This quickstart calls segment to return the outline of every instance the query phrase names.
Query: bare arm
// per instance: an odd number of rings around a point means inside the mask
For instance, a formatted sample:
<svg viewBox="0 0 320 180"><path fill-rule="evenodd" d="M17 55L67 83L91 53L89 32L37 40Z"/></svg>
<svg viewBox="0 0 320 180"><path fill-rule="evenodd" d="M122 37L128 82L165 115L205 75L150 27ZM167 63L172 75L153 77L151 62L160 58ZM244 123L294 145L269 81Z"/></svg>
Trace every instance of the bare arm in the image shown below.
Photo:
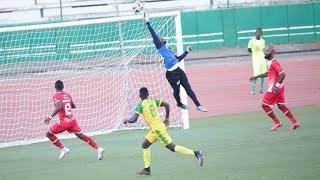
<svg viewBox="0 0 320 180"><path fill-rule="evenodd" d="M123 122L125 124L129 123L133 123L137 122L139 115L138 113L135 113L132 115L133 116L128 119L124 119Z"/></svg>
<svg viewBox="0 0 320 180"><path fill-rule="evenodd" d="M169 124L169 119L170 109L169 104L165 102L161 102L160 105L160 106L165 108L165 113L166 111L164 123L166 126L169 126L170 122Z"/></svg>
<svg viewBox="0 0 320 180"><path fill-rule="evenodd" d="M55 108L51 115L53 118L61 109L61 103L62 102L58 101L54 104L55 106Z"/></svg>
<svg viewBox="0 0 320 180"><path fill-rule="evenodd" d="M281 84L285 78L286 74L284 72L280 74L279 75L278 83Z"/></svg>
<svg viewBox="0 0 320 180"><path fill-rule="evenodd" d="M279 77L277 83L273 85L272 90L272 92L276 92L280 86L284 79L286 75L283 71L280 75L279 73Z"/></svg>
<svg viewBox="0 0 320 180"><path fill-rule="evenodd" d="M50 114L52 115L50 115L45 119L44 123L47 124L51 121L51 120L61 109L61 103L62 102L58 101L54 103L55 108L53 112Z"/></svg>
<svg viewBox="0 0 320 180"><path fill-rule="evenodd" d="M255 76L251 77L250 80L251 81L255 80L259 78L267 77L268 75L267 71L266 73Z"/></svg>
<svg viewBox="0 0 320 180"><path fill-rule="evenodd" d="M252 39L250 39L248 43L247 49L249 53L252 53Z"/></svg>
<svg viewBox="0 0 320 180"><path fill-rule="evenodd" d="M73 101L71 103L71 108L73 109L77 108L76 107Z"/></svg>

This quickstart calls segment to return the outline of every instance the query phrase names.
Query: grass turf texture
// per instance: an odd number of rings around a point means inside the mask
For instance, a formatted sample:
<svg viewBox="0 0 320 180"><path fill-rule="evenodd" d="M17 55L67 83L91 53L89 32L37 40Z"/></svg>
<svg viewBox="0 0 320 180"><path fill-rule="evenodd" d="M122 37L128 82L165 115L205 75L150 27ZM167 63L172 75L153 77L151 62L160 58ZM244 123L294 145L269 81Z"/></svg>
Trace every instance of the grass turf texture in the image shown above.
<svg viewBox="0 0 320 180"><path fill-rule="evenodd" d="M92 179L96 180L115 179L119 180L130 179L184 179L267 179L291 180L298 179L320 179L320 133L319 129L320 125L319 117L320 105L313 105L293 108L293 112L301 122L302 127L293 132L288 130L289 122L279 111L275 112L283 122L283 126L276 132L268 132L267 129L271 126L271 122L263 112L244 113L231 115L207 118L191 121L191 130L170 130L170 134L177 144L196 149L201 147L204 152L205 162L203 167L199 168L195 158L174 153L162 147L157 143L151 146L151 159L152 177L140 177L134 174L143 167L142 152L140 145L146 134L146 130L122 131L107 135L95 136L94 139L106 149L105 158L101 161L96 160L96 152L83 142L77 139L61 140L72 151L62 160L58 160L59 151L49 142L24 146L0 149L0 180L16 180L20 179L29 180L51 180L64 179L73 180Z"/></svg>

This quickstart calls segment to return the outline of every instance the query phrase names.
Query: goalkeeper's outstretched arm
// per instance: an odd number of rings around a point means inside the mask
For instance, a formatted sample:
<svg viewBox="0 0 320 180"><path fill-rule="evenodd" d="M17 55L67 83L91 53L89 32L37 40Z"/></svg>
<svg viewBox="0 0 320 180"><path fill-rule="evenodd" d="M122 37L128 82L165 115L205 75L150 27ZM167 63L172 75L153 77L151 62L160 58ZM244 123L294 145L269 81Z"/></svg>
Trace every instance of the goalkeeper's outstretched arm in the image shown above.
<svg viewBox="0 0 320 180"><path fill-rule="evenodd" d="M147 13L144 13L144 19L148 28L153 39L153 41L157 49L161 48L163 45L163 44L160 40L158 36L155 32L151 25L150 26L149 17Z"/></svg>
<svg viewBox="0 0 320 180"><path fill-rule="evenodd" d="M190 45L189 44L186 50L183 54L179 56L175 55L175 56L179 61L179 62L185 58L190 51L192 51L192 46Z"/></svg>
<svg viewBox="0 0 320 180"><path fill-rule="evenodd" d="M188 52L186 51L181 55L179 56L175 55L175 56L179 61L179 62L187 56Z"/></svg>
<svg viewBox="0 0 320 180"><path fill-rule="evenodd" d="M153 41L157 49L161 48L163 45L163 44L160 40L159 38L150 24L150 22L146 22L146 24L148 28L153 39Z"/></svg>

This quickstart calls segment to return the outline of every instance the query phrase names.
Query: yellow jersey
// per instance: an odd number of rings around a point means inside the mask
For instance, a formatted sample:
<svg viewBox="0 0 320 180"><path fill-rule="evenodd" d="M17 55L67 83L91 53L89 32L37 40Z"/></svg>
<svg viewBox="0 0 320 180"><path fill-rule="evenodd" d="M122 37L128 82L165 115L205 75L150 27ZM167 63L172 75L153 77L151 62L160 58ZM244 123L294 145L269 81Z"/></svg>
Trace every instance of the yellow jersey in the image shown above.
<svg viewBox="0 0 320 180"><path fill-rule="evenodd" d="M158 111L158 107L160 106L161 102L160 100L150 99L145 99L141 101L136 105L135 112L143 116L144 120L150 127L152 131L153 131L160 129L165 129L165 125L164 124L161 120Z"/></svg>
<svg viewBox="0 0 320 180"><path fill-rule="evenodd" d="M256 58L264 60L264 55L263 50L265 47L265 40L261 38L259 39L261 40L257 40L256 37L254 37L250 39L248 43L248 48L251 48L252 53L252 57L254 61Z"/></svg>

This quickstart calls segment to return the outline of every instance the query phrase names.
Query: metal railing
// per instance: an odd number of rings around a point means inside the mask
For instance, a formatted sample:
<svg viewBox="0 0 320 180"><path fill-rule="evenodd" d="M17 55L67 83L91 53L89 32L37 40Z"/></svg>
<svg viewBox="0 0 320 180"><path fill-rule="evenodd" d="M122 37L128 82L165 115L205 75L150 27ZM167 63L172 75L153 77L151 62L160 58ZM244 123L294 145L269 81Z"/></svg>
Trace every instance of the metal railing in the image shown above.
<svg viewBox="0 0 320 180"><path fill-rule="evenodd" d="M13 7L3 8L6 4L0 9L0 13L4 16L8 14L18 12L39 11L39 13L35 15L35 17L33 22L40 21L42 22L47 21L60 21L64 20L96 18L128 15L132 12L130 6L136 0L121 0L117 1L107 0L69 0L49 1L33 0L33 5L26 7ZM201 9L224 8L228 8L250 6L257 6L272 5L296 3L311 2L319 2L320 0L141 0L140 2L148 5L148 9L155 11L183 10L188 9ZM17 19L12 19L12 22L19 23L30 23L28 22L20 22L19 16ZM98 10L96 11L92 11L93 6ZM0 18L0 24L6 24L2 23ZM48 13L55 11L55 13Z"/></svg>

